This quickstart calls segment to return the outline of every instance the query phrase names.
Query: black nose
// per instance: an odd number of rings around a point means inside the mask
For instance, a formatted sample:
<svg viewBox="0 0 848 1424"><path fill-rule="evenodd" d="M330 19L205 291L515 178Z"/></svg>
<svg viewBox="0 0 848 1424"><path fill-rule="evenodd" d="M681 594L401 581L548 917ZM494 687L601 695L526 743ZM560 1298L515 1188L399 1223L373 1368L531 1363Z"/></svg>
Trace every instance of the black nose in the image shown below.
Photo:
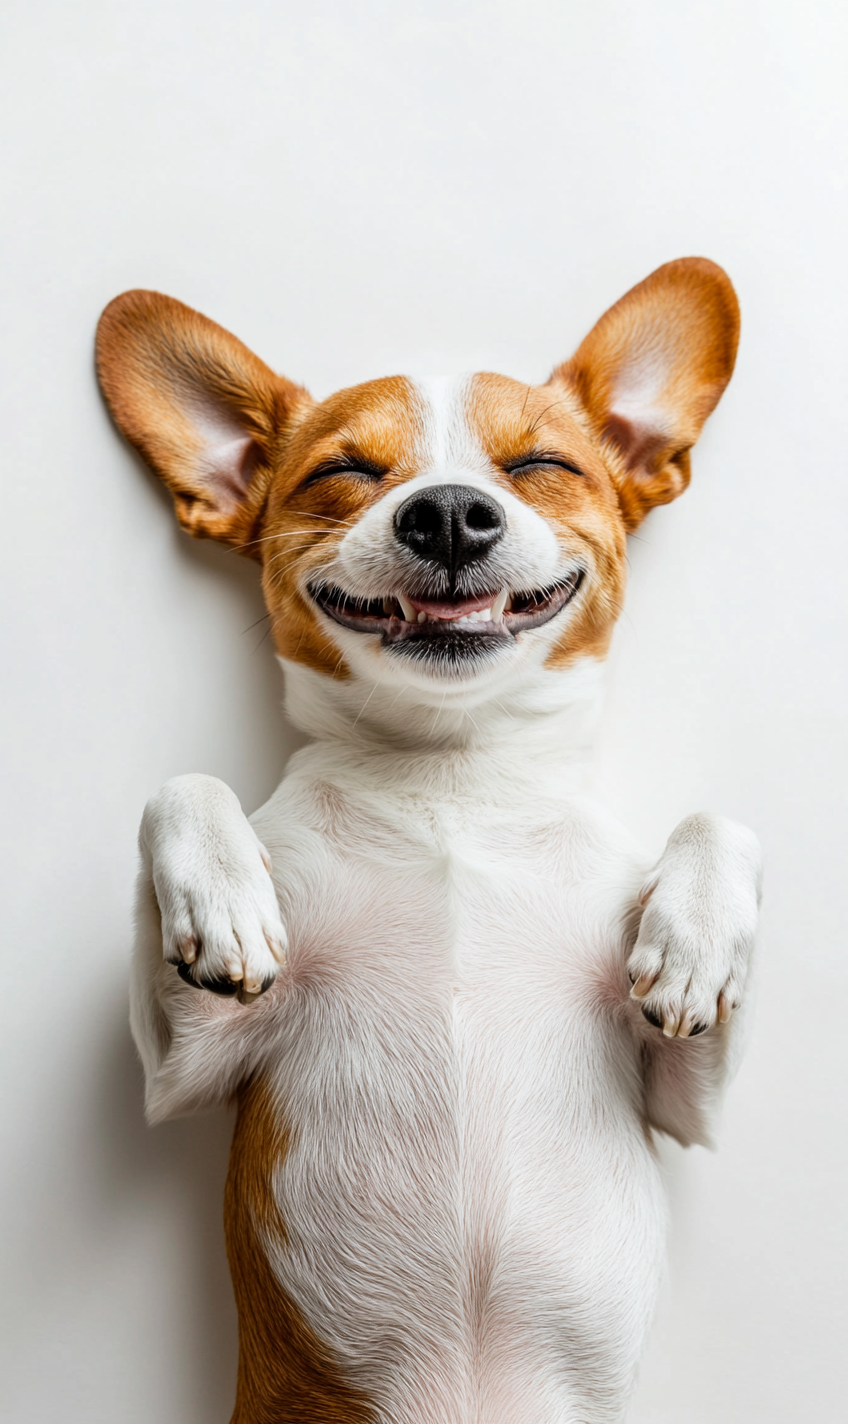
<svg viewBox="0 0 848 1424"><path fill-rule="evenodd" d="M449 572L452 583L459 568L484 557L505 532L505 512L498 502L482 491L459 485L447 484L426 488L407 499L396 512L394 524L397 539L424 559L439 564Z"/></svg>

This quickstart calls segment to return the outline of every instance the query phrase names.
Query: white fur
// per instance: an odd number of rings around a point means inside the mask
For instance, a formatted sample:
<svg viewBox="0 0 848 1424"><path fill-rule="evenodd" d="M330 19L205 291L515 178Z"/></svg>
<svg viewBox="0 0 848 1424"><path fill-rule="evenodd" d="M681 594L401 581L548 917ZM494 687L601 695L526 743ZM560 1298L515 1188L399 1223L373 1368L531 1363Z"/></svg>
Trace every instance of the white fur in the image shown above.
<svg viewBox="0 0 848 1424"><path fill-rule="evenodd" d="M742 996L756 915L760 862L751 833L708 815L684 821L656 866L584 789L600 689L599 666L589 659L560 674L543 668L551 628L532 631L514 652L476 678L426 681L365 636L331 626L356 675L338 682L287 665L288 712L314 739L292 758L280 788L248 824L231 792L209 777L170 782L146 810L132 1022L146 1068L148 1113L153 1122L226 1099L252 1073L269 1080L293 1144L273 1183L288 1234L265 1244L277 1278L351 1383L366 1392L382 1424L601 1424L621 1419L649 1324L662 1264L665 1206L649 1128L670 1132L684 1143L710 1141L723 1087L738 1053L739 1017L716 1024L716 996L727 987ZM191 990L163 958L193 926L217 965L228 964L239 945L245 976L269 970L283 935L257 835L267 849L290 951L273 989L247 1009ZM690 1040L663 1038L630 995L628 967L661 970L648 1003L708 1017L709 1032ZM337 560L347 576L391 557L389 501L346 537ZM484 484L434 414L432 474ZM546 557L546 535L507 505L521 577Z"/></svg>

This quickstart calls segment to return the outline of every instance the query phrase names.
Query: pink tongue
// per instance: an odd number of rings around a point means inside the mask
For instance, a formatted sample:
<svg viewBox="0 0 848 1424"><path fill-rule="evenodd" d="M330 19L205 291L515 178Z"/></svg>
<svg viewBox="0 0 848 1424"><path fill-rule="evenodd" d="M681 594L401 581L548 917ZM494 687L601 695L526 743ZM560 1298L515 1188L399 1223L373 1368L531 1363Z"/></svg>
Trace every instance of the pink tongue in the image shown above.
<svg viewBox="0 0 848 1424"><path fill-rule="evenodd" d="M446 620L455 620L472 613L491 606L497 596L494 592L484 595L455 602L444 602L433 600L421 600L413 598L408 599L417 612L425 612L428 617Z"/></svg>

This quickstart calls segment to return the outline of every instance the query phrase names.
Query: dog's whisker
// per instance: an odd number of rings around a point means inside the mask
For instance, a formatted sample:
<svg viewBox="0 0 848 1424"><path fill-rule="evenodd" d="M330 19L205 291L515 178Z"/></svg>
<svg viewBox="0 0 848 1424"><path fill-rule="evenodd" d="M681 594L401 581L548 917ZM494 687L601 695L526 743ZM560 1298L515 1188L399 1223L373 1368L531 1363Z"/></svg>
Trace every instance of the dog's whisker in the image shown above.
<svg viewBox="0 0 848 1424"><path fill-rule="evenodd" d="M381 676L374 685L365 700L353 724L354 729L358 725L359 721L380 685L383 679L382 673Z"/></svg>
<svg viewBox="0 0 848 1424"><path fill-rule="evenodd" d="M255 547L269 542L274 543L281 539L295 537L299 535L310 535L317 536L323 533L327 534L335 531L314 530L307 527L291 530L282 530L270 535L263 536L259 538L232 545L230 550L238 552ZM347 521L331 521L339 526L351 528L355 527ZM324 518L323 516L308 515L305 517L316 518Z"/></svg>
<svg viewBox="0 0 848 1424"><path fill-rule="evenodd" d="M322 520L347 527L355 527L355 521L349 520L343 520L329 516L319 514L313 511L308 511L307 517L315 519Z"/></svg>
<svg viewBox="0 0 848 1424"><path fill-rule="evenodd" d="M242 630L242 636L248 632L251 631L261 623L269 620L273 620L275 615L271 612L266 612L266 613Z"/></svg>

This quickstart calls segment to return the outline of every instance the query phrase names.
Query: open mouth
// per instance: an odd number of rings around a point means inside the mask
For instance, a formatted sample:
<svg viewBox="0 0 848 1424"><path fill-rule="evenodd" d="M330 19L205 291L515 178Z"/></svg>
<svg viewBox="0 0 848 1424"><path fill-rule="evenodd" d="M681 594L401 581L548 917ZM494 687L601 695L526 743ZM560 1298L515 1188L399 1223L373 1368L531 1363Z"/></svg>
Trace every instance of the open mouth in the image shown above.
<svg viewBox="0 0 848 1424"><path fill-rule="evenodd" d="M583 581L584 572L581 568L548 588L529 592L513 592L506 589L448 600L416 597L400 594L369 600L348 595L339 587L326 585L309 587L310 595L326 614L341 625L359 632L381 634L384 645L419 655L450 648L468 654L491 649L500 642L513 640L519 632L542 626L558 614L574 597Z"/></svg>

